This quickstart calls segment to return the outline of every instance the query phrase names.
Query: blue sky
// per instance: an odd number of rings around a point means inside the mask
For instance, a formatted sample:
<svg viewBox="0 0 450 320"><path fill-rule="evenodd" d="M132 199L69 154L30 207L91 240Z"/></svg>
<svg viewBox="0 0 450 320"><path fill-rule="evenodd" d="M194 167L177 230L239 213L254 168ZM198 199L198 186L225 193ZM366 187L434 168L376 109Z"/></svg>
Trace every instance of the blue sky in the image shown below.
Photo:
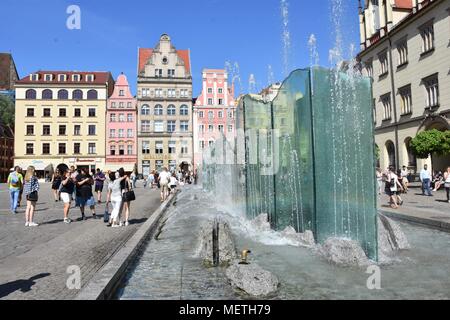
<svg viewBox="0 0 450 320"><path fill-rule="evenodd" d="M62 70L111 71L115 77L122 72L127 74L135 94L138 47L154 47L162 33L169 33L177 49L191 49L192 70L194 81L194 95L198 95L201 88L201 69L206 68L224 68L226 61L239 63L242 82L242 92L247 92L249 76L254 73L259 90L268 84L268 65L272 66L275 80L283 80L283 48L282 35L283 31L280 0L129 0L125 1L95 0L2 0L2 18L0 22L0 52L12 52L21 77L39 69ZM357 9L357 0L287 0L289 7L289 30L291 38L291 47L289 55L289 70L310 65L308 39L313 32L316 36L321 65L328 65L328 52L335 44L335 28L332 22L332 1L342 2L343 49L348 57L350 43L359 44L359 31ZM69 16L65 11L72 3L81 7L81 30L68 30L65 22Z"/></svg>

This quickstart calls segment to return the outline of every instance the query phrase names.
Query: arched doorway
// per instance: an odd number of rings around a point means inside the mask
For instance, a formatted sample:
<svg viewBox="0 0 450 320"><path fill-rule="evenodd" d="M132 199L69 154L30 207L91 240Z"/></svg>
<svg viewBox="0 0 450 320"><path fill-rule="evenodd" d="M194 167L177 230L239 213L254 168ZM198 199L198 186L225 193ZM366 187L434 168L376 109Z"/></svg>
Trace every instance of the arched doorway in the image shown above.
<svg viewBox="0 0 450 320"><path fill-rule="evenodd" d="M396 155L395 146L393 142L389 140L390 141L387 141L385 146L386 148L387 158L388 162L388 166L392 166L396 167Z"/></svg>
<svg viewBox="0 0 450 320"><path fill-rule="evenodd" d="M412 138L410 137L409 137L405 139L404 144L408 161L407 162L405 165L407 166L409 170L414 170L416 173L417 171L417 159L413 152L412 151L411 146L410 146Z"/></svg>

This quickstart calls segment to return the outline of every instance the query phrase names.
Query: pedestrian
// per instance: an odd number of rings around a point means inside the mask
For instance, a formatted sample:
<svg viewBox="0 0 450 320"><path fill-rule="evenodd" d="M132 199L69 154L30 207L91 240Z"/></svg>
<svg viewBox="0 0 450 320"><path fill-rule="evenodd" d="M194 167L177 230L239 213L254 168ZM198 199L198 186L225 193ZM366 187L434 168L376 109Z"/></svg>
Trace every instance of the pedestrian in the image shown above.
<svg viewBox="0 0 450 320"><path fill-rule="evenodd" d="M442 187L440 186L444 185L444 177L441 171L440 171L434 175L433 183L434 187L433 192L436 192Z"/></svg>
<svg viewBox="0 0 450 320"><path fill-rule="evenodd" d="M176 175L177 174L173 173L170 178L170 182L169 187L170 193L175 193L175 191L177 187L178 182L176 176Z"/></svg>
<svg viewBox="0 0 450 320"><path fill-rule="evenodd" d="M402 190L402 187L403 188L398 179L398 177L395 173L395 170L393 166L391 166L388 173L387 178L389 185L388 193L390 202L391 208L396 209L398 209L398 200L399 198L397 193L399 189ZM400 197L401 205L403 202Z"/></svg>
<svg viewBox="0 0 450 320"><path fill-rule="evenodd" d="M118 172L119 174L119 179L122 179L120 183L121 187L122 201L122 213L124 213L124 217L125 217L124 221L121 221L120 226L127 226L129 225L129 221L131 208L131 202L132 200L126 198L125 194L129 192L133 191L132 182L127 176L125 172L124 168L120 168Z"/></svg>
<svg viewBox="0 0 450 320"><path fill-rule="evenodd" d="M422 194L423 196L427 195L428 196L432 196L430 188L431 179L431 175L428 169L428 165L426 163L424 166L424 169L421 170L420 175L420 179L422 183Z"/></svg>
<svg viewBox="0 0 450 320"><path fill-rule="evenodd" d="M104 186L104 181L105 183L106 177L105 175L98 167L96 173L94 177L95 183L95 191L97 194L97 199L99 204L102 203L101 199Z"/></svg>
<svg viewBox="0 0 450 320"><path fill-rule="evenodd" d="M376 170L376 174L378 190L378 194L381 195L382 193L383 176L383 175L380 168L377 168Z"/></svg>
<svg viewBox="0 0 450 320"><path fill-rule="evenodd" d="M168 168L163 168L163 170L159 175L159 182L161 189L161 202L163 202L167 199L168 195L168 189L170 181L170 174L167 169Z"/></svg>
<svg viewBox="0 0 450 320"><path fill-rule="evenodd" d="M60 188L62 179L58 169L56 169L56 170L52 176L51 184L55 202L58 202L60 199Z"/></svg>
<svg viewBox="0 0 450 320"><path fill-rule="evenodd" d="M401 177L403 178L402 181L405 195L408 191L409 186L409 182L408 178L409 174L406 166L403 166L401 172Z"/></svg>
<svg viewBox="0 0 450 320"><path fill-rule="evenodd" d="M450 167L448 167L446 172L444 174L445 187L446 191L447 199L448 203L450 203Z"/></svg>
<svg viewBox="0 0 450 320"><path fill-rule="evenodd" d="M113 209L109 220L108 227L114 227L112 228L120 227L120 213L122 205L122 191L121 184L123 180L127 179L127 176L121 177L118 172L116 173L110 173L109 176L110 181L108 187L108 203L112 204Z"/></svg>
<svg viewBox="0 0 450 320"><path fill-rule="evenodd" d="M155 175L153 170L152 172L149 176L149 182L148 182L150 185L151 189L153 189L155 185L154 186L155 180Z"/></svg>
<svg viewBox="0 0 450 320"><path fill-rule="evenodd" d="M89 169L85 168L81 169L81 174L77 175L76 182L77 190L76 188L77 200L77 204L80 208L81 214L81 220L86 220L85 213L85 206L89 206L91 210L94 219L98 219L95 210L95 199L92 191L92 187L94 183L93 177L89 173Z"/></svg>
<svg viewBox="0 0 450 320"><path fill-rule="evenodd" d="M155 179L155 183L157 188L160 189L159 174L159 172L157 171L155 171L155 176L154 174Z"/></svg>
<svg viewBox="0 0 450 320"><path fill-rule="evenodd" d="M10 198L10 209L11 213L16 214L17 214L17 209L19 202L19 198L20 190L23 189L23 174L22 176L20 167L16 166L14 169L14 171L9 174L7 181L9 190Z"/></svg>
<svg viewBox="0 0 450 320"><path fill-rule="evenodd" d="M76 180L74 180L73 181L71 169L61 174L64 178L61 183L60 196L64 204L64 223L69 224L73 221L69 218L69 214L73 193L74 193Z"/></svg>
<svg viewBox="0 0 450 320"><path fill-rule="evenodd" d="M137 176L135 172L133 171L130 177L132 182L133 188L136 188Z"/></svg>
<svg viewBox="0 0 450 320"><path fill-rule="evenodd" d="M39 225L33 221L35 210L36 204L38 200L39 182L35 174L35 167L29 166L27 170L25 177L24 191L27 201L27 205L25 213L26 222L25 225L27 227L35 227Z"/></svg>
<svg viewBox="0 0 450 320"><path fill-rule="evenodd" d="M397 169L397 174L399 185L400 183L401 188L397 188L396 194L397 198L396 197L397 202L400 206L403 205L403 201L401 197L401 195L404 191L403 180L407 178L403 178L402 175L400 168L398 171Z"/></svg>
<svg viewBox="0 0 450 320"><path fill-rule="evenodd" d="M17 207L21 208L21 202L23 197L24 187L24 183L22 183L19 192L18 202ZM26 173L21 167L20 169L20 173L24 179Z"/></svg>

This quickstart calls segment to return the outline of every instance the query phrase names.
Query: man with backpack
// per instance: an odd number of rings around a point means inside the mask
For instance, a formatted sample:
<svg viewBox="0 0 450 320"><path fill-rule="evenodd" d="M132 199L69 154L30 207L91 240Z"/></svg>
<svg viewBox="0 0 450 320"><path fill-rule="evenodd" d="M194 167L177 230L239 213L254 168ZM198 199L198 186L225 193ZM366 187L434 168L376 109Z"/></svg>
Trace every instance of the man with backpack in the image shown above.
<svg viewBox="0 0 450 320"><path fill-rule="evenodd" d="M22 176L20 167L16 166L13 172L12 171L8 177L7 181L10 194L10 209L13 214L17 214L17 210L20 191L23 189L23 174Z"/></svg>

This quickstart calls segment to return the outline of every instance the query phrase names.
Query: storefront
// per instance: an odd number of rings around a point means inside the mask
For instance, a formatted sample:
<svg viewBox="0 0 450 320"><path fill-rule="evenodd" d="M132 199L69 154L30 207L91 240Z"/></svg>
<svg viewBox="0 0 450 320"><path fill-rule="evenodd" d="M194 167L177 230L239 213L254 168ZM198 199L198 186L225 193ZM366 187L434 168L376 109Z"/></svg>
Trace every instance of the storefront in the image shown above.
<svg viewBox="0 0 450 320"><path fill-rule="evenodd" d="M19 166L25 173L28 168L28 167L32 166L35 168L36 176L41 180L50 181L52 176L54 172L54 167L52 163L49 163L42 160L33 160L29 162L25 162L17 163L16 166ZM14 168L11 169L14 170Z"/></svg>

